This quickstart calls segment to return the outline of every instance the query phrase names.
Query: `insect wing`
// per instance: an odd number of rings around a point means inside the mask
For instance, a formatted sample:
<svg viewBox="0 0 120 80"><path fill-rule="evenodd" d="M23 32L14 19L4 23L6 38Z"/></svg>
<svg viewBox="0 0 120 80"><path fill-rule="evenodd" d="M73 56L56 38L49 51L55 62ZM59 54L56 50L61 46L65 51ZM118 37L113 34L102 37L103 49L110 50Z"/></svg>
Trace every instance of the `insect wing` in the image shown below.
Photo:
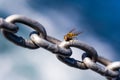
<svg viewBox="0 0 120 80"><path fill-rule="evenodd" d="M76 28L73 28L73 29L68 32L70 33L76 30Z"/></svg>
<svg viewBox="0 0 120 80"><path fill-rule="evenodd" d="M78 35L84 32L75 32L76 35Z"/></svg>

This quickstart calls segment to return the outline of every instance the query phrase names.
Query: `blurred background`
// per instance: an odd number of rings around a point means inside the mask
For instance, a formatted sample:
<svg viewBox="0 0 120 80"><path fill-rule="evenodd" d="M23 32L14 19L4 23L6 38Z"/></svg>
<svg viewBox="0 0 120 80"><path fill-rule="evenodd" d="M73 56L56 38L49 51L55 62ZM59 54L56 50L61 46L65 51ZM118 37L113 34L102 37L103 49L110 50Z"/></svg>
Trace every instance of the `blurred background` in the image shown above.
<svg viewBox="0 0 120 80"><path fill-rule="evenodd" d="M84 32L80 35L79 35L78 39L92 46L97 50L98 54L113 61L120 60L119 55L120 57L119 51L120 53L120 45L119 47L120 39L119 37L120 33L120 14L120 1L118 0L0 0L0 17L5 18L11 15L16 14L23 15L33 19L41 23L45 28L48 34L60 40L63 40L63 36L69 31L74 28L75 28L79 31L80 31ZM34 50L32 50L24 48L17 46L5 39L1 32L0 33L0 80L107 80L104 77L90 70L81 70L70 67L64 64L57 60L55 55L41 48ZM20 30L17 34L26 38L29 38L29 33L33 30L19 23L17 24L20 26ZM73 53L72 57L81 60L81 55L83 51L73 48L72 47Z"/></svg>

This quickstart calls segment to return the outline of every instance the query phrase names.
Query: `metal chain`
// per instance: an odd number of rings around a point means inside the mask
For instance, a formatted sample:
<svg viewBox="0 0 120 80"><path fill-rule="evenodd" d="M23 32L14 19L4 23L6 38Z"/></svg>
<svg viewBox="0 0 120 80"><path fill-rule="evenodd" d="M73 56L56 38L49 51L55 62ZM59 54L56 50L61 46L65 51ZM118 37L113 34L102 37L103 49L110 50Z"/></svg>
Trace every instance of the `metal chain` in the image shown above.
<svg viewBox="0 0 120 80"><path fill-rule="evenodd" d="M0 29L2 29L2 31L5 37L10 41L19 46L20 46L31 49L36 49L41 47L51 52L52 53L56 54L57 59L69 66L83 70L90 69L104 76L109 80L120 80L120 70L119 72L120 66L120 61L116 61L114 62L107 59L98 55L96 50L92 47L80 41L76 40L65 41L61 41L55 38L48 35L47 34L45 29L40 23L36 21L31 19L24 16L18 15L12 15L4 19L0 18ZM29 40L25 39L22 37L16 35L16 34L19 30L19 27L14 23L21 23L27 25L35 30L36 31L31 32L29 37L31 38ZM75 47L79 49L84 51L84 53L82 55L82 61L80 61L70 57L72 55L72 51L71 47ZM99 65L102 64L103 66Z"/></svg>

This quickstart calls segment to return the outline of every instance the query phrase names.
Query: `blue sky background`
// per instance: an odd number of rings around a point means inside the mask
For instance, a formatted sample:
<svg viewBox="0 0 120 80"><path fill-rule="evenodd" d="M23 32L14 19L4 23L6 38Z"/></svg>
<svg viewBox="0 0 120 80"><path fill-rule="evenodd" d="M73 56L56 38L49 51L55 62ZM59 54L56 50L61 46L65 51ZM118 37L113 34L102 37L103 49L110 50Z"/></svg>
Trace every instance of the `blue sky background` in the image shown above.
<svg viewBox="0 0 120 80"><path fill-rule="evenodd" d="M119 60L120 45L119 47L120 40L119 36L120 32L120 14L120 1L118 0L86 0L8 0L0 0L0 17L5 18L10 15L14 14L18 14L23 15L36 20L42 24L45 28L48 34L58 39L63 40L63 36L70 30L75 27L76 28L80 31L83 31L83 35L82 33L78 38L80 40L92 46L97 50L98 54L107 58L114 61ZM106 80L105 78L98 74L90 70L85 71L69 67L57 60L55 56L49 52L41 48L36 50L31 50L27 49L17 46L5 39L1 32L0 35L0 43L1 41L0 50L0 80L84 80L94 80L92 79L99 80ZM26 25L20 25L20 30L17 34L28 38L29 33L33 30L26 27L24 26ZM80 60L81 60L81 55L82 51L77 49L73 48L74 53L73 53L72 57L74 57Z"/></svg>

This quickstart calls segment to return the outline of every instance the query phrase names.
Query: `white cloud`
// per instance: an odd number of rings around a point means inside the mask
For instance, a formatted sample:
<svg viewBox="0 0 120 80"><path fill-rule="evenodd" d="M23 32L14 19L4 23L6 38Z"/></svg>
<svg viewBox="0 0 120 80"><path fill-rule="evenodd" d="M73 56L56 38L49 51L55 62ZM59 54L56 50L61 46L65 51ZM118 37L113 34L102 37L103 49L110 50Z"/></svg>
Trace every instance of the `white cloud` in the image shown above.
<svg viewBox="0 0 120 80"><path fill-rule="evenodd" d="M4 58L0 57L0 80L4 80L4 79L9 72L10 72L13 65L12 61L10 61L12 60L8 58Z"/></svg>

